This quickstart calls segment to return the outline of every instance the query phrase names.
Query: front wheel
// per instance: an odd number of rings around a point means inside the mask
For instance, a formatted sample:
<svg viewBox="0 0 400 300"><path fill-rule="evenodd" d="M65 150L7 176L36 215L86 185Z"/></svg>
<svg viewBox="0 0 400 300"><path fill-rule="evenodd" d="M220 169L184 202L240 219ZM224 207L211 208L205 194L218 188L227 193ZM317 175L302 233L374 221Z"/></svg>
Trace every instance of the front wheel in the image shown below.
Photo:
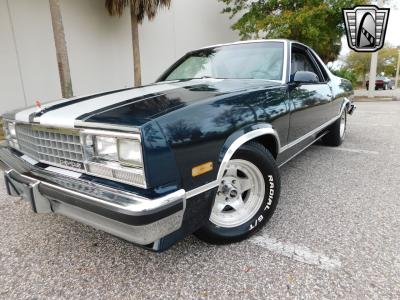
<svg viewBox="0 0 400 300"><path fill-rule="evenodd" d="M234 155L230 161L219 186L214 202L210 217L206 225L195 233L199 238L207 242L215 244L226 244L243 240L255 233L263 227L273 214L278 202L280 191L280 179L279 170L273 157L261 144L251 142L241 147Z"/></svg>

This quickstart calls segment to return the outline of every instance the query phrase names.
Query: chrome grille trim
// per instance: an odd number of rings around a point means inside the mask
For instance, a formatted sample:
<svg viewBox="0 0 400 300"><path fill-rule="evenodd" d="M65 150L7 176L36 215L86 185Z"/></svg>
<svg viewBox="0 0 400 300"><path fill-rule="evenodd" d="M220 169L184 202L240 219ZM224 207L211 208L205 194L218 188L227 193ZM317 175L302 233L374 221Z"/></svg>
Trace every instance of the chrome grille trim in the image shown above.
<svg viewBox="0 0 400 300"><path fill-rule="evenodd" d="M84 171L84 159L83 150L80 141L80 132L77 130L73 130L55 129L36 125L16 124L16 130L20 151L41 162L73 170Z"/></svg>

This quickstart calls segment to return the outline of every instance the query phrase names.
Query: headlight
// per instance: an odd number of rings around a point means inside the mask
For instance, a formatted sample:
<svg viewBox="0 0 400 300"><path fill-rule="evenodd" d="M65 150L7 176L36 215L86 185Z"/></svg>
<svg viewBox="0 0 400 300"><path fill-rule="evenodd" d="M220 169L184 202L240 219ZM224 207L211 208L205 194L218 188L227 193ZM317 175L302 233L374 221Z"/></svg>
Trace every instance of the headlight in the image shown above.
<svg viewBox="0 0 400 300"><path fill-rule="evenodd" d="M16 134L15 123L9 122L8 125L8 131L10 136L14 138L15 136L16 138Z"/></svg>
<svg viewBox="0 0 400 300"><path fill-rule="evenodd" d="M146 187L146 183L143 164L142 151L142 146L140 140L140 136L137 134L116 133L104 131L84 130L81 137L83 144L85 159L85 167L88 173L102 177L142 187Z"/></svg>
<svg viewBox="0 0 400 300"><path fill-rule="evenodd" d="M143 165L142 159L141 146L140 142L136 140L120 139L118 141L118 152L119 160L122 164L135 167L142 167Z"/></svg>
<svg viewBox="0 0 400 300"><path fill-rule="evenodd" d="M3 128L5 135L5 137L9 146L16 149L19 149L19 145L17 140L16 131L16 126L14 122L6 121L5 120L3 124Z"/></svg>
<svg viewBox="0 0 400 300"><path fill-rule="evenodd" d="M96 137L95 138L95 155L100 159L115 161L118 161L118 155L117 142L116 138L108 137L102 137L98 136Z"/></svg>

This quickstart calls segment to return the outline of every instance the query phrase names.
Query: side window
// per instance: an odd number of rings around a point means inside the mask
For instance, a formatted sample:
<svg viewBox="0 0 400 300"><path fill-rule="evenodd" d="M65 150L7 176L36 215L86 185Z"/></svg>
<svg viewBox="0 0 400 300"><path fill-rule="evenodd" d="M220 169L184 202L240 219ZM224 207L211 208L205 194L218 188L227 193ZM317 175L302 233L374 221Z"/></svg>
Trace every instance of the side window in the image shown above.
<svg viewBox="0 0 400 300"><path fill-rule="evenodd" d="M292 50L291 67L291 76L292 76L298 71L306 71L313 72L318 75L320 82L324 81L319 70L306 52L302 50L297 48L293 48Z"/></svg>
<svg viewBox="0 0 400 300"><path fill-rule="evenodd" d="M309 52L311 56L312 56L314 60L318 65L319 68L321 72L323 77L324 77L324 81L329 81L330 79L330 78L327 72L326 71L325 66L322 65L321 61L317 58L315 54L310 51Z"/></svg>

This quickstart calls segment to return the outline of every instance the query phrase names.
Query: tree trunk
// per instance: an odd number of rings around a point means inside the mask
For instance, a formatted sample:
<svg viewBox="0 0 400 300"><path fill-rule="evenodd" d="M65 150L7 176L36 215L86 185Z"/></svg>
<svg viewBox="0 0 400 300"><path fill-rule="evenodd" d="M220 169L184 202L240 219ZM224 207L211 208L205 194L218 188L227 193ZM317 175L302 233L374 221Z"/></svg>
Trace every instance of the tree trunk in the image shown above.
<svg viewBox="0 0 400 300"><path fill-rule="evenodd" d="M73 95L72 83L71 79L67 48L65 37L64 29L62 19L59 0L49 0L53 31L54 36L57 59L60 79L60 83L62 92L62 96L65 98L71 98Z"/></svg>
<svg viewBox="0 0 400 300"><path fill-rule="evenodd" d="M136 14L133 12L132 5L131 7L131 24L132 42L133 52L134 74L134 85L136 86L140 86L141 84L141 61L140 56L139 35L139 25Z"/></svg>

